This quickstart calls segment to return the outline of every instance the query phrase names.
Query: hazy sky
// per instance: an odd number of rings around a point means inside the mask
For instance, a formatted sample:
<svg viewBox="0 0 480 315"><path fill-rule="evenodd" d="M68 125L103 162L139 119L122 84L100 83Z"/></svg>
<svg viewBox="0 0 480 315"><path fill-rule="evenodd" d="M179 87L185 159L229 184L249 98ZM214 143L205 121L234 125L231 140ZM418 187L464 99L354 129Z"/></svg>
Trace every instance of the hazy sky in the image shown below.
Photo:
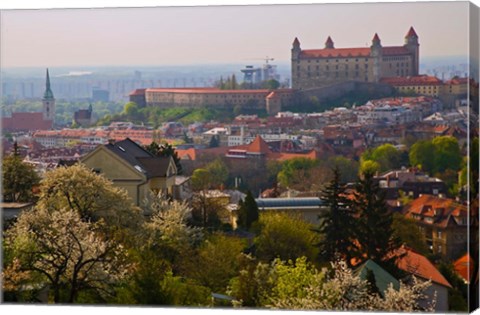
<svg viewBox="0 0 480 315"><path fill-rule="evenodd" d="M1 12L0 67L34 66L39 67L103 65L155 65L197 63L251 63L266 56L274 57L276 61L289 61L293 38L298 37L303 49L323 48L327 36L331 35L336 47L369 47L374 34L378 33L383 46L403 45L404 38L410 26L414 27L419 37L421 56L467 55L468 2L453 2L411 3L362 4L339 4L191 7L81 9L28 10L6 10Z"/></svg>

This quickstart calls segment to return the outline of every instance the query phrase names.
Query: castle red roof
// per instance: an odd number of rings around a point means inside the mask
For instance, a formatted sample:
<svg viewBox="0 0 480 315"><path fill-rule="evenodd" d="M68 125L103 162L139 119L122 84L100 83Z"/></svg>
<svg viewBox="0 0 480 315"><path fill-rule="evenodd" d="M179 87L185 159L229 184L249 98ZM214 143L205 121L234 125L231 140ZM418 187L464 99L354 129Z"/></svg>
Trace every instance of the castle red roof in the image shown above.
<svg viewBox="0 0 480 315"><path fill-rule="evenodd" d="M372 41L380 41L380 39L377 33L375 33L374 38L373 37Z"/></svg>
<svg viewBox="0 0 480 315"><path fill-rule="evenodd" d="M346 57L370 57L371 49L367 47L363 48L328 48L322 49L302 50L299 57L308 58ZM411 53L403 46L392 46L390 47L382 47L382 51L383 55L389 56L396 55L407 55Z"/></svg>
<svg viewBox="0 0 480 315"><path fill-rule="evenodd" d="M410 51L403 46L392 46L388 47L383 47L382 50L383 55L387 56L396 55L406 55L410 54Z"/></svg>

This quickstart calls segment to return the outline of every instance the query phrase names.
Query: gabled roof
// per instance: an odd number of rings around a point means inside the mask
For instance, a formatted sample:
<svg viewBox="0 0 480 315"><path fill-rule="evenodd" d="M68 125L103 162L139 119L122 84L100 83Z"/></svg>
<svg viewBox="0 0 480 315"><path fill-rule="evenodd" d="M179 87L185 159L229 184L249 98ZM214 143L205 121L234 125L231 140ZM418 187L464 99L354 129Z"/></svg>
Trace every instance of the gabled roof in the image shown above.
<svg viewBox="0 0 480 315"><path fill-rule="evenodd" d="M456 274L460 275L468 284L472 278L474 271L474 262L469 253L467 253L454 262L454 270L458 273Z"/></svg>
<svg viewBox="0 0 480 315"><path fill-rule="evenodd" d="M420 221L425 224L435 225L444 228L451 224L464 225L457 223L456 219L460 221L468 216L467 206L456 203L453 199L447 198L441 198L436 196L425 194L412 201L405 209L405 216ZM427 221L423 219L428 217L434 220Z"/></svg>
<svg viewBox="0 0 480 315"><path fill-rule="evenodd" d="M402 270L423 279L430 280L434 283L441 285L448 288L452 287L448 281L445 278L431 262L424 256L406 247L402 247L399 251L400 256L397 262L397 267Z"/></svg>
<svg viewBox="0 0 480 315"><path fill-rule="evenodd" d="M128 138L121 141L104 145L106 148L126 162L138 171L144 174L147 178L147 179L155 177L163 177L167 176L172 161L172 157L157 157L147 151L130 139Z"/></svg>
<svg viewBox="0 0 480 315"><path fill-rule="evenodd" d="M247 152L256 153L267 154L271 152L271 151L268 145L265 141L261 136L257 135L256 138L246 147Z"/></svg>
<svg viewBox="0 0 480 315"><path fill-rule="evenodd" d="M367 280L367 271L370 270L372 271L375 277L375 285L379 290L381 295L383 296L385 291L389 288L390 285L393 285L393 288L397 290L400 288L400 282L396 279L389 273L373 261L369 259L364 263L356 269L355 273L360 276L362 280Z"/></svg>

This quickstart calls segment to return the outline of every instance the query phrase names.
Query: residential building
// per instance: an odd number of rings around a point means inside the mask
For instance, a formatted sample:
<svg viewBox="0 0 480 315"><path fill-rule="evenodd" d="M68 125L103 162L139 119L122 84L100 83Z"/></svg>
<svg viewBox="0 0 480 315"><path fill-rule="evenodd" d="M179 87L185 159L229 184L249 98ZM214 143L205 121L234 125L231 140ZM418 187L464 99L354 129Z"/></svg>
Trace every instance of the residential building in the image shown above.
<svg viewBox="0 0 480 315"><path fill-rule="evenodd" d="M401 93L412 93L420 95L424 95L434 97L439 97L441 93L443 93L444 84L442 80L438 79L437 77L425 75L421 75L417 76L397 77L387 77L380 79L380 82L394 86L397 91Z"/></svg>
<svg viewBox="0 0 480 315"><path fill-rule="evenodd" d="M149 195L149 192L172 196L177 170L172 157L159 157L155 156L130 139L128 138L121 141L100 145L93 151L81 158L81 162L96 172L103 175L107 178L112 181L115 186L125 189L128 194L137 206L141 206L145 200Z"/></svg>
<svg viewBox="0 0 480 315"><path fill-rule="evenodd" d="M424 256L406 247L402 247L398 252L400 258L397 260L397 267L402 270L414 276L421 281L431 281L431 284L425 293L427 299L419 302L422 307L429 307L435 299L435 302L434 312L445 313L449 311L449 296L448 292L452 287L451 285L432 263Z"/></svg>
<svg viewBox="0 0 480 315"><path fill-rule="evenodd" d="M433 253L438 254L449 260L456 259L468 249L468 207L458 203L453 199L424 194L415 199L404 208L404 213L405 217L415 220L419 228L425 236L428 245ZM477 224L479 222L470 222Z"/></svg>

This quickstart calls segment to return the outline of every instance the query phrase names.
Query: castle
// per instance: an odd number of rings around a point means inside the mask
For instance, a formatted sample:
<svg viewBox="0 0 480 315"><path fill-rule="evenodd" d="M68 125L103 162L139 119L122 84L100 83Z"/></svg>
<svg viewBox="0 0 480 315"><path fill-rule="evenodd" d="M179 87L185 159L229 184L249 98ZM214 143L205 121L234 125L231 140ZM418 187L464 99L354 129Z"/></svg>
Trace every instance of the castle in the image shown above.
<svg viewBox="0 0 480 315"><path fill-rule="evenodd" d="M138 89L130 93L130 101L137 103L140 107L153 106L165 108L175 106L191 108L211 106L232 108L236 106L253 109L265 109L269 115L276 115L283 107L297 103L300 99L316 97L317 99L334 98L346 93L361 89L366 90L376 90L389 94L391 87L381 82L385 78L418 76L419 68L419 48L418 37L412 26L406 35L404 45L383 47L379 35L375 34L370 47L360 48L335 48L333 40L329 36L323 49L301 50L299 38L295 38L291 53L292 88L288 89L268 90L221 90L217 88L156 88Z"/></svg>
<svg viewBox="0 0 480 315"><path fill-rule="evenodd" d="M418 36L412 26L405 37L404 46L382 46L380 38L377 33L373 37L371 46L363 48L335 48L333 41L330 36L326 40L324 49L317 49L301 50L299 38L295 38L291 52L292 89L306 89L322 87L348 81L357 81L378 83L382 77L400 77L417 76L419 72L419 47Z"/></svg>
<svg viewBox="0 0 480 315"><path fill-rule="evenodd" d="M47 68L46 73L46 88L42 100L42 112L15 112L11 114L11 117L2 117L2 130L14 132L24 131L47 130L52 129L55 121L55 99L51 89L49 72Z"/></svg>

